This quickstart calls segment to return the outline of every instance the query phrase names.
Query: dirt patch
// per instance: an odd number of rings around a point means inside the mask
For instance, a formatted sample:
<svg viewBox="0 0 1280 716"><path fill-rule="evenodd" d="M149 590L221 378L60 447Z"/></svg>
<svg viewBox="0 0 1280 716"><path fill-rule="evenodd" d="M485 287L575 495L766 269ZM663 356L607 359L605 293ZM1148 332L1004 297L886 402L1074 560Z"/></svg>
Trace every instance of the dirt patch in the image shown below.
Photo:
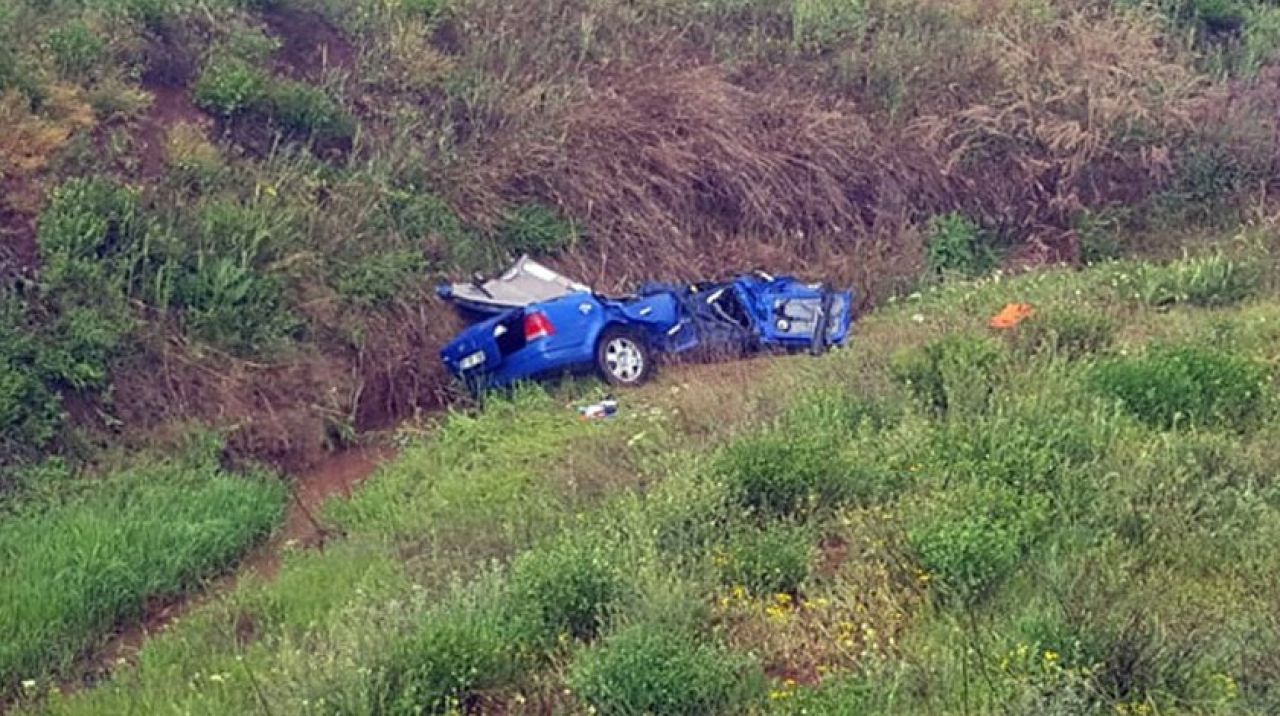
<svg viewBox="0 0 1280 716"><path fill-rule="evenodd" d="M272 34L278 37L282 44L275 56L278 71L304 81L317 82L330 70L346 71L354 67L357 57L355 47L328 19L315 12L287 6L276 6L262 13L262 19Z"/></svg>
<svg viewBox="0 0 1280 716"><path fill-rule="evenodd" d="M333 529L323 523L319 513L325 502L332 498L348 499L356 487L395 454L388 448L357 448L329 455L313 469L293 481L289 505L281 532L266 545L252 554L242 563L241 572L252 570L269 581L278 575L284 548L322 548L328 539L336 535Z"/></svg>
<svg viewBox="0 0 1280 716"><path fill-rule="evenodd" d="M850 546L848 541L840 535L830 535L823 538L819 545L819 558L817 572L828 579L833 578L838 574L850 557Z"/></svg>
<svg viewBox="0 0 1280 716"><path fill-rule="evenodd" d="M204 127L209 126L210 120L194 103L186 87L166 84L143 86L154 97L151 106L137 125L135 136L140 162L140 175L145 180L154 180L163 175L168 168L168 157L167 142L169 129L183 123Z"/></svg>
<svg viewBox="0 0 1280 716"><path fill-rule="evenodd" d="M321 548L333 531L321 523L318 514L325 501L333 497L347 499L355 487L395 454L389 447L366 447L332 454L319 461L315 468L293 479L290 500L282 527L272 538L250 552L234 572L215 579L205 589L191 594L148 600L140 620L122 626L94 656L86 661L79 678L64 682L61 687L64 692L72 692L95 684L108 677L121 664L134 663L141 648L150 637L161 632L185 614L234 588L241 577L253 573L270 582L278 575L285 550L298 547ZM238 620L236 626L237 638L250 640L257 629L249 616L247 621Z"/></svg>
<svg viewBox="0 0 1280 716"><path fill-rule="evenodd" d="M36 236L36 215L14 208L15 203L27 204L26 200L19 202L10 201L15 197L38 194L39 190L32 184L28 185L15 182L0 182L0 277L7 279L34 275L39 263Z"/></svg>

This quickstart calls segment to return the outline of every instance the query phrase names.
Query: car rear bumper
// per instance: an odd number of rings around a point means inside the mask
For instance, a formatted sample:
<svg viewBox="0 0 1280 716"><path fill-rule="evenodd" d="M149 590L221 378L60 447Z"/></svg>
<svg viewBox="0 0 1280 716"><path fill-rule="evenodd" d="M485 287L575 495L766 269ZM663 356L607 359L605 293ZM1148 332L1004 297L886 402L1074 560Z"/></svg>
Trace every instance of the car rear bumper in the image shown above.
<svg viewBox="0 0 1280 716"><path fill-rule="evenodd" d="M470 370L462 370L451 364L451 372L470 386L489 388L509 387L517 382L564 373L590 366L593 358L591 353L575 347L557 347L541 343L533 343L501 358L496 362L487 362Z"/></svg>

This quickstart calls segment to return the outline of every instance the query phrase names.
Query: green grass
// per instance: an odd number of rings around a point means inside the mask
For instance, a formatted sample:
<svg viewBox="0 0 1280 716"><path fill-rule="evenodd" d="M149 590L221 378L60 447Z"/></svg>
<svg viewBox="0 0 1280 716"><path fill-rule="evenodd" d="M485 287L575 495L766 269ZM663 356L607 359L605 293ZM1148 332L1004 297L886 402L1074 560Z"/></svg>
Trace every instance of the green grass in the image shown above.
<svg viewBox="0 0 1280 716"><path fill-rule="evenodd" d="M29 501L0 524L0 630L6 635L0 650L0 688L12 695L23 680L45 681L52 673L69 670L75 657L92 649L113 626L139 619L149 599L177 595L199 586L202 580L225 569L252 543L269 532L280 518L284 488L268 476L240 477L223 472L213 465L175 462L137 468L111 475L61 502Z"/></svg>
<svg viewBox="0 0 1280 716"><path fill-rule="evenodd" d="M1252 391L1272 395L1280 310L1269 287L1224 307L1153 306L1132 292L1144 268L1133 263L944 285L865 318L853 347L817 360L801 357L755 362L727 406L724 386L688 383L678 368L652 389L626 393L620 418L603 423L577 421L571 404L598 396L597 388L528 389L440 419L348 500L328 504L323 517L346 536L322 553L292 553L275 583L247 582L147 643L137 667L92 690L31 705L31 711L68 714L169 710L306 712L321 703L345 713L444 712L459 705L521 713L846 713L850 703L883 713L1004 713L1266 712L1280 702L1273 685L1276 633L1268 600L1278 564L1267 546L1280 532L1280 457L1269 412L1242 422L1148 420L1096 381L1109 367L1160 359L1159 345L1215 345L1190 372L1229 394L1241 374ZM974 351L976 336L951 350L953 332L974 335L1008 301L1030 301L1038 312L1023 335L982 337L984 371L939 370L935 379L983 396L938 409L901 374L902 351L932 352L943 367ZM1145 370L1143 380L1174 395L1219 395L1186 390L1178 371Z"/></svg>

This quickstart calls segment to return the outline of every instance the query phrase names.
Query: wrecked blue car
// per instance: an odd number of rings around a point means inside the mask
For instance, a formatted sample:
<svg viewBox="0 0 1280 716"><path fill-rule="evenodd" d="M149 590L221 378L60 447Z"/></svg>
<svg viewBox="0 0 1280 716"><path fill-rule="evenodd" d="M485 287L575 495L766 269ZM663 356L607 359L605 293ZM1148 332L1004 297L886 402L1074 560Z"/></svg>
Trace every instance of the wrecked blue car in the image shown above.
<svg viewBox="0 0 1280 716"><path fill-rule="evenodd" d="M789 277L774 277L759 272L723 281L690 285L646 284L633 296L606 297L525 257L499 278L439 286L437 293L475 321L441 351L447 368L473 390L509 386L519 381L593 370L613 385L641 384L652 375L660 357L686 353L735 356L771 348L820 352L847 341L853 319L853 292L833 291Z"/></svg>

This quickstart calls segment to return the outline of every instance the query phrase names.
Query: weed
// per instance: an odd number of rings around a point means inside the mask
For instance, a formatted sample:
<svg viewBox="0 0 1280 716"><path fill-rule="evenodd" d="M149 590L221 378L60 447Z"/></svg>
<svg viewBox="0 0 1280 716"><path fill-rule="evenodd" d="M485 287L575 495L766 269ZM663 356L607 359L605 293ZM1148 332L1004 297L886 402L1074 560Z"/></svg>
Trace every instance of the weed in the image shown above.
<svg viewBox="0 0 1280 716"><path fill-rule="evenodd" d="M62 424L62 412L59 398L34 367L41 358L41 348L24 324L22 307L16 301L6 300L0 307L0 453L10 458L31 456L23 454L41 450L55 437Z"/></svg>
<svg viewBox="0 0 1280 716"><path fill-rule="evenodd" d="M798 48L811 51L833 50L837 45L857 38L868 25L866 3L862 0L799 0L792 4L792 15L793 41Z"/></svg>
<svg viewBox="0 0 1280 716"><path fill-rule="evenodd" d="M357 260L342 267L335 286L342 296L355 304L368 307L386 306L407 293L412 293L413 287L421 282L427 263L421 252L413 249L380 252Z"/></svg>
<svg viewBox="0 0 1280 716"><path fill-rule="evenodd" d="M447 13L450 8L450 0L402 0L400 6L406 14L418 16L428 21L436 20Z"/></svg>
<svg viewBox="0 0 1280 716"><path fill-rule="evenodd" d="M742 506L755 513L767 516L803 515L835 497L833 488L841 483L840 472L844 467L823 447L831 447L796 435L769 433L738 440L723 451L712 468L712 473L727 485L731 494Z"/></svg>
<svg viewBox="0 0 1280 716"><path fill-rule="evenodd" d="M1240 302L1257 293L1263 274L1255 262L1233 258L1218 253L1200 257L1191 257L1163 266L1145 265L1137 272L1138 294L1146 303L1157 306L1165 306L1182 303L1205 307L1227 306Z"/></svg>
<svg viewBox="0 0 1280 716"><path fill-rule="evenodd" d="M952 274L973 278L988 272L996 266L996 254L989 248L987 238L979 226L966 216L956 213L951 213L933 217L928 224L926 238L927 265L931 274L940 277Z"/></svg>
<svg viewBox="0 0 1280 716"><path fill-rule="evenodd" d="M808 576L813 549L811 532L803 526L778 523L759 529L745 528L734 533L724 548L723 564L720 569L722 582L729 586L744 586L752 594L765 597L780 593L796 595Z"/></svg>
<svg viewBox="0 0 1280 716"><path fill-rule="evenodd" d="M1092 372L1093 387L1102 394L1115 399L1136 417L1155 427L1166 429L1187 426L1223 427L1241 429L1255 425L1266 415L1273 400L1270 375L1265 367L1245 357L1217 350L1193 346L1156 348L1145 356L1116 359L1100 365Z"/></svg>
<svg viewBox="0 0 1280 716"><path fill-rule="evenodd" d="M227 57L236 58L252 65L261 67L266 65L270 60L272 55L280 48L281 43L279 39L253 27L235 27L229 33L224 42L217 50Z"/></svg>
<svg viewBox="0 0 1280 716"><path fill-rule="evenodd" d="M194 89L194 97L197 104L208 111L227 117L243 113L260 105L265 99L269 81L262 71L245 61L233 58L219 58L210 63L202 73Z"/></svg>
<svg viewBox="0 0 1280 716"><path fill-rule="evenodd" d="M205 132L200 126L188 123L178 123L168 130L166 145L168 158L172 166L185 178L197 187L208 186L224 167L222 157L218 149L208 138Z"/></svg>
<svg viewBox="0 0 1280 716"><path fill-rule="evenodd" d="M53 193L49 206L41 216L38 237L40 249L46 263L46 277L59 291L81 292L87 303L98 304L102 301L101 289L118 293L120 286L114 286L112 264L122 259L139 239L144 229L139 213L137 192L105 179L77 179L65 183Z"/></svg>
<svg viewBox="0 0 1280 716"><path fill-rule="evenodd" d="M258 108L288 133L309 137L322 141L342 140L350 138L355 128L353 118L323 90L306 83L286 80L272 83L265 91Z"/></svg>
<svg viewBox="0 0 1280 716"><path fill-rule="evenodd" d="M1008 487L993 485L962 487L947 495L938 510L921 519L908 533L909 541L926 573L938 581L944 595L964 603L976 602L986 596L1019 565L1026 551L1038 537L1048 518L1045 503L1034 497L1023 497Z"/></svg>
<svg viewBox="0 0 1280 716"><path fill-rule="evenodd" d="M955 334L921 347L902 351L895 356L892 371L894 377L909 389L912 395L925 407L939 414L962 413L966 414L985 411L993 390L994 374L1002 358L1001 346L990 339L962 334Z"/></svg>
<svg viewBox="0 0 1280 716"><path fill-rule="evenodd" d="M759 666L747 658L731 654L714 644L674 629L641 624L629 627L606 638L600 646L585 653L573 665L568 681L576 695L602 716L637 716L648 713L679 714L740 714L763 696L763 678Z"/></svg>
<svg viewBox="0 0 1280 716"><path fill-rule="evenodd" d="M1020 325L1014 335L1014 342L1023 352L1035 355L1047 355L1060 357L1069 360L1077 360L1105 350L1112 344L1116 329L1115 322L1104 314L1086 311L1065 309L1067 310L1042 310L1030 320Z"/></svg>
<svg viewBox="0 0 1280 716"><path fill-rule="evenodd" d="M588 534L559 541L527 553L516 560L512 569L512 600L522 608L527 608L549 643L554 644L557 637L563 634L578 639L591 639L606 624L622 589L622 572L614 562L609 547L593 535Z"/></svg>
<svg viewBox="0 0 1280 716"><path fill-rule="evenodd" d="M1072 222L1080 246L1080 259L1088 265L1121 258L1125 252L1121 242L1121 238L1134 219L1132 207L1110 207L1105 209L1079 212Z"/></svg>
<svg viewBox="0 0 1280 716"><path fill-rule="evenodd" d="M58 28L50 32L47 40L59 72L66 78L80 79L94 69L104 53L105 45L103 40L82 22L75 22Z"/></svg>
<svg viewBox="0 0 1280 716"><path fill-rule="evenodd" d="M419 627L391 657L381 676L384 711L392 714L429 713L446 713L460 707L466 698L477 690L509 683L529 665L531 637L528 625L513 617L499 597L471 593L459 595L452 602L425 614Z"/></svg>
<svg viewBox="0 0 1280 716"><path fill-rule="evenodd" d="M498 239L504 249L515 254L527 253L536 254L552 254L572 247L578 239L578 230L574 224L561 218L557 212L540 204L527 204L518 207L509 214L498 232Z"/></svg>
<svg viewBox="0 0 1280 716"><path fill-rule="evenodd" d="M182 308L186 327L194 334L212 343L224 346L241 353L264 350L293 335L299 326L298 319L293 316L284 297L284 286L278 277L261 273L229 256L215 256L199 260L191 271L181 276L174 284L173 304Z"/></svg>

